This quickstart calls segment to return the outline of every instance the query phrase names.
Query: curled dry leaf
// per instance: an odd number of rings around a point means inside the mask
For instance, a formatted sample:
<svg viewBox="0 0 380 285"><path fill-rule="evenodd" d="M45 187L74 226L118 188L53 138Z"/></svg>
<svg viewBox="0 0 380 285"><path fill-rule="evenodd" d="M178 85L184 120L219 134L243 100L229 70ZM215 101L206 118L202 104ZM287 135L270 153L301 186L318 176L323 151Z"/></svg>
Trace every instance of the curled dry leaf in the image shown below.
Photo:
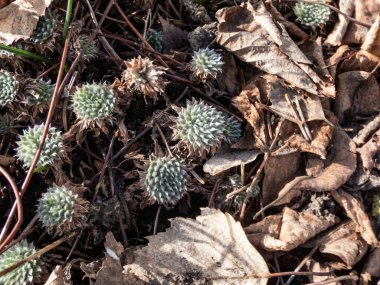
<svg viewBox="0 0 380 285"><path fill-rule="evenodd" d="M263 150L266 144L264 116L263 112L259 106L260 98L260 94L259 90L256 85L252 84L248 84L242 91L239 96L232 98L232 104L242 113L244 117L252 127L253 133L253 137L248 139L255 141L253 143L255 147Z"/></svg>
<svg viewBox="0 0 380 285"><path fill-rule="evenodd" d="M202 214L194 220L190 219L178 218L171 220L171 227L164 232L150 237L148 246L134 251L134 262L124 267L124 274L133 274L148 282L154 282L162 285L164 280L170 284L181 276L193 276L193 285L201 279L211 285L229 285L235 282L247 285L263 285L267 283L267 279L254 277L265 275L269 273L266 263L257 251L249 242L240 224L236 222L229 214L225 214L217 210L207 208L202 210Z"/></svg>
<svg viewBox="0 0 380 285"><path fill-rule="evenodd" d="M365 38L365 39L361 47L361 50L364 50L376 56L380 57L380 11L377 16L376 21L374 22ZM380 10L380 6L379 4L379 8Z"/></svg>
<svg viewBox="0 0 380 285"><path fill-rule="evenodd" d="M380 114L374 118L369 121L365 126L364 128L360 130L358 134L354 137L353 141L359 146L363 145L368 139L371 135L375 133L380 127Z"/></svg>
<svg viewBox="0 0 380 285"><path fill-rule="evenodd" d="M51 4L52 0L16 0L0 10L0 43L7 45L9 45L16 41L20 39L26 40L32 35L33 31L37 25L39 17L44 15L47 7Z"/></svg>
<svg viewBox="0 0 380 285"><path fill-rule="evenodd" d="M324 43L324 45L330 45L337 46L341 45L341 43L346 32L349 24L349 21L346 16L342 15L343 14L338 14L339 21L335 24L334 29L328 36ZM339 3L339 10L345 14L349 16L352 16L354 12L355 8L355 0L340 0Z"/></svg>
<svg viewBox="0 0 380 285"><path fill-rule="evenodd" d="M334 87L330 84L323 81L311 68L311 63L289 36L284 26L280 23L275 21L265 7L263 1L258 1L254 6L249 3L244 3L239 6L224 8L216 12L216 17L219 23L216 37L216 41L243 61L247 62L268 73L279 76L291 84L308 92L317 95L322 95L330 97L335 97L335 92Z"/></svg>
<svg viewBox="0 0 380 285"><path fill-rule="evenodd" d="M338 77L337 97L334 105L335 109L335 113L341 123L345 121L345 118L353 114L367 116L379 111L380 111L380 95L379 86L376 79L371 73L363 71L351 71L340 74Z"/></svg>
<svg viewBox="0 0 380 285"><path fill-rule="evenodd" d="M212 175L216 175L221 173L233 167L239 166L243 164L247 164L254 161L262 152L257 150L252 150L248 151L236 151L218 152L205 163L203 167L203 171Z"/></svg>
<svg viewBox="0 0 380 285"><path fill-rule="evenodd" d="M362 274L363 278L366 281L371 281L373 276L373 278L380 278L380 248L375 248L370 254L365 264L361 274Z"/></svg>
<svg viewBox="0 0 380 285"><path fill-rule="evenodd" d="M236 92L240 86L239 81L238 83L237 76L238 72L234 57L231 54L227 53L223 53L222 55L222 59L224 63L222 67L222 72L218 73L217 76L217 81L218 85L221 90L225 90L231 93L236 93Z"/></svg>
<svg viewBox="0 0 380 285"><path fill-rule="evenodd" d="M332 161L324 170L321 174L315 177L301 176L286 184L284 188L279 193L278 197L274 203L274 205L280 205L289 202L296 197L300 196L302 191L307 190L317 192L332 191L336 190L346 183L355 171L357 165L356 152L356 146L344 131L339 129L335 129L332 141L333 149L332 153L334 154Z"/></svg>
<svg viewBox="0 0 380 285"><path fill-rule="evenodd" d="M339 203L344 209L346 213L356 226L356 231L361 233L361 235L366 242L374 247L378 247L380 244L376 237L371 225L371 222L367 214L361 201L360 201L355 197L342 190L334 191L333 190L332 195L335 201Z"/></svg>
<svg viewBox="0 0 380 285"><path fill-rule="evenodd" d="M360 261L366 252L368 248L367 244L364 240L356 231L356 225L352 222L348 222L340 225L335 229L328 233L318 241L320 245L319 251L324 254L326 258L330 257L332 259L329 263L330 266L335 269L351 269L353 265Z"/></svg>
<svg viewBox="0 0 380 285"><path fill-rule="evenodd" d="M339 222L339 218L335 216L331 215L319 217L311 213L303 212L299 213L287 207L285 207L282 214L267 217L255 224L253 224L245 228L248 238L253 245L257 246L269 251L279 251L277 250L289 251L297 247L318 234Z"/></svg>
<svg viewBox="0 0 380 285"><path fill-rule="evenodd" d="M380 149L380 130L378 130L371 138L371 139L360 148L357 150L362 160L364 170L368 173L372 170L375 165L375 162L373 158L375 155Z"/></svg>
<svg viewBox="0 0 380 285"><path fill-rule="evenodd" d="M163 37L164 49L166 52L170 52L171 50L175 50L185 45L187 41L187 33L176 26L170 23L170 21L163 18L163 17L159 16L159 19L162 26L163 32Z"/></svg>

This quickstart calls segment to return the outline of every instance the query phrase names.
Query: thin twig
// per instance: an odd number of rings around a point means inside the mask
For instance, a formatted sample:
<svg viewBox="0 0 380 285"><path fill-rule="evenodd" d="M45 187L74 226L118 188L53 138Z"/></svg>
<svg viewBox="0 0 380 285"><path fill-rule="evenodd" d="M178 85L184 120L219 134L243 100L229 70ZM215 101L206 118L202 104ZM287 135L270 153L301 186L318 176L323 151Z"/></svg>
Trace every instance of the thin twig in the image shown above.
<svg viewBox="0 0 380 285"><path fill-rule="evenodd" d="M155 219L153 231L153 235L156 235L157 231L158 222L160 213L162 206L163 205L159 205L158 209L157 210Z"/></svg>
<svg viewBox="0 0 380 285"><path fill-rule="evenodd" d="M6 238L2 237L0 247L0 253L2 253L4 248L13 237L16 233L16 232L20 227L23 221L23 211L21 197L20 197L18 188L16 184L12 178L6 170L1 166L0 167L0 172L7 180L10 185L16 200L17 212L17 217L18 217L17 221L12 230Z"/></svg>
<svg viewBox="0 0 380 285"><path fill-rule="evenodd" d="M348 280L356 281L359 280L359 277L355 275L343 275L345 276L341 276L333 278L318 282L304 284L307 285L322 285L334 283L341 281Z"/></svg>

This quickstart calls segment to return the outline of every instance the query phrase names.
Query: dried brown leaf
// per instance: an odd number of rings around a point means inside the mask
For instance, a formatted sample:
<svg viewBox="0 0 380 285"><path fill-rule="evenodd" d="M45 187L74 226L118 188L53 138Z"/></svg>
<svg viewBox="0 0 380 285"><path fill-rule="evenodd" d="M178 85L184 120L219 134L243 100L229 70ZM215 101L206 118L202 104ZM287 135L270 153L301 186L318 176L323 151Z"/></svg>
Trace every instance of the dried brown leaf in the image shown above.
<svg viewBox="0 0 380 285"><path fill-rule="evenodd" d="M258 223L249 226L244 229L248 238L254 246L257 246L269 251L279 251L277 250L289 251L297 247L321 232L339 222L339 218L331 215L324 217L319 217L310 213L303 212L301 213L295 211L287 207L285 207L282 214L267 217Z"/></svg>
<svg viewBox="0 0 380 285"><path fill-rule="evenodd" d="M357 150L362 160L364 170L368 173L372 170L375 165L375 162L373 158L375 155L380 149L380 130L378 130L371 138L371 139L360 148Z"/></svg>
<svg viewBox="0 0 380 285"><path fill-rule="evenodd" d="M203 171L212 175L216 175L221 173L233 167L239 166L243 164L247 164L254 161L262 152L257 150L243 151L235 151L231 150L224 152L218 152L206 162L203 166Z"/></svg>
<svg viewBox="0 0 380 285"><path fill-rule="evenodd" d="M368 246L367 244L358 234L355 229L355 224L352 222L348 222L340 225L335 229L328 233L318 241L320 245L319 251L327 256L326 258L330 257L331 261L329 263L330 266L335 269L350 269L363 257L367 250Z"/></svg>
<svg viewBox="0 0 380 285"><path fill-rule="evenodd" d="M57 265L54 269L52 273L50 275L48 279L44 284L45 285L66 285L64 281L64 275L62 267L63 266Z"/></svg>
<svg viewBox="0 0 380 285"><path fill-rule="evenodd" d="M171 23L170 22L170 21L163 18L163 17L159 16L159 19L162 26L163 32L163 38L164 48L165 52L170 52L171 50L175 50L184 46L187 42L187 33Z"/></svg>
<svg viewBox="0 0 380 285"><path fill-rule="evenodd" d="M376 56L380 57L380 13L378 13L376 20L371 27L367 35L366 36L364 41L361 47L361 50L364 50Z"/></svg>
<svg viewBox="0 0 380 285"><path fill-rule="evenodd" d="M330 97L335 97L335 92L333 86L323 81L310 67L311 63L292 40L286 31L285 27L280 23L274 21L271 15L266 9L262 1L258 1L254 6L248 3L244 3L239 6L224 8L220 10L216 13L216 17L219 23L216 37L216 41L243 61L250 63L268 73L281 77L291 84L308 92L317 95L322 95Z"/></svg>
<svg viewBox="0 0 380 285"><path fill-rule="evenodd" d="M302 157L300 153L290 153L290 154L278 156L273 156L269 157L264 167L264 176L262 185L263 205L266 205L276 198L278 193L285 185L287 183L294 179L298 175L300 174L301 169Z"/></svg>
<svg viewBox="0 0 380 285"><path fill-rule="evenodd" d="M367 277L368 281L371 281L372 278L371 277L376 278L380 278L380 248L375 248L370 254L365 264L361 274L365 276L368 276L369 274L370 278Z"/></svg>
<svg viewBox="0 0 380 285"><path fill-rule="evenodd" d="M32 34L37 24L39 17L45 14L46 8L51 4L52 0L16 0L0 10L0 43L4 44L9 45L16 41L20 39L28 39Z"/></svg>
<svg viewBox="0 0 380 285"><path fill-rule="evenodd" d="M17 160L15 159L17 158L8 156L2 155L0 155L0 165L6 167L15 162Z"/></svg>
<svg viewBox="0 0 380 285"><path fill-rule="evenodd" d="M199 280L207 280L207 284L220 285L229 285L235 282L248 285L263 285L267 283L267 278L257 278L253 276L261 276L269 272L267 265L255 248L249 242L241 226L228 214L224 214L218 210L206 208L202 210L202 215L197 217L196 220L191 219L177 218L171 220L171 227L162 233L148 237L149 245L134 252L134 262L124 267L124 274L133 273L143 279L162 285L164 280L170 284L179 277L193 275L193 284Z"/></svg>
<svg viewBox="0 0 380 285"><path fill-rule="evenodd" d="M312 276L312 282L316 283L326 281L329 279L334 278L337 276L333 273L332 272L332 268L327 264L321 264L320 262L312 261L311 262L309 269L311 272L324 272L328 273L330 272L332 273L326 276L318 276L316 275ZM327 284L332 285L341 285L341 282L337 281L335 282L330 282Z"/></svg>
<svg viewBox="0 0 380 285"><path fill-rule="evenodd" d="M379 86L375 78L371 73L363 71L351 71L340 74L338 77L338 82L337 95L335 103L335 113L341 123L345 121L345 117L355 114L366 116L373 114L380 111L380 95Z"/></svg>
<svg viewBox="0 0 380 285"><path fill-rule="evenodd" d="M343 14L338 14L339 21L335 24L334 29L328 36L324 43L324 45L330 45L337 46L341 45L341 43L346 32L349 24L349 21L346 16L342 15ZM339 3L339 10L345 14L349 16L352 16L354 12L355 8L355 1L353 0L340 0Z"/></svg>
<svg viewBox="0 0 380 285"><path fill-rule="evenodd" d="M333 79L335 80L336 74L337 66L341 60L344 54L349 51L349 46L345 45L341 45L332 56L326 60L326 63L328 67L329 72Z"/></svg>
<svg viewBox="0 0 380 285"><path fill-rule="evenodd" d="M370 220L367 214L361 201L360 201L355 197L342 190L332 191L333 198L345 209L346 213L350 218L356 226L356 231L360 232L364 240L369 244L375 247L380 245L372 228Z"/></svg>
<svg viewBox="0 0 380 285"><path fill-rule="evenodd" d="M359 21L371 25L375 22L377 15L380 10L380 1L369 1L355 0L355 7L354 18ZM343 40L343 43L350 44L361 44L364 40L370 29L354 22L350 22L348 29Z"/></svg>
<svg viewBox="0 0 380 285"><path fill-rule="evenodd" d="M218 85L221 90L225 90L231 93L236 93L236 92L240 87L240 85L237 79L237 76L238 72L234 57L230 54L224 53L222 57L224 64L222 68L222 72L218 73L217 77L217 81Z"/></svg>
<svg viewBox="0 0 380 285"><path fill-rule="evenodd" d="M315 177L301 176L286 184L284 188L280 192L274 204L279 205L289 202L296 197L300 196L302 191L307 190L316 192L333 191L338 189L348 181L348 180L355 171L357 163L356 156L356 146L344 131L339 129L335 129L332 141L334 157L329 165L325 167L324 171L319 175Z"/></svg>
<svg viewBox="0 0 380 285"><path fill-rule="evenodd" d="M265 149L265 132L264 115L262 111L259 106L260 98L260 94L259 90L256 85L252 84L248 84L242 91L239 96L232 98L232 104L242 113L244 117L252 127L253 131L252 139L254 139L254 144L257 148L261 149Z"/></svg>
<svg viewBox="0 0 380 285"><path fill-rule="evenodd" d="M296 117L285 96L287 94L293 105L296 105L298 100L300 108L299 112L301 112L306 121L321 120L326 121L325 115L319 97L311 94L307 95L301 95L293 89L289 88L284 82L284 81L272 75L265 75L258 79L257 84L261 93L271 101L270 109L277 114L293 122L297 123L300 121L298 117Z"/></svg>
<svg viewBox="0 0 380 285"><path fill-rule="evenodd" d="M105 246L106 252L106 256L104 260L101 268L97 274L95 285L106 285L110 284L117 285L129 285L132 284L128 282L126 276L122 273L123 269L120 261L120 257L124 249L122 245L116 241L112 233L108 232L106 236Z"/></svg>
<svg viewBox="0 0 380 285"><path fill-rule="evenodd" d="M380 61L380 57L374 55L364 50L359 50L359 51L355 53L343 61L339 69L340 72L359 70L368 72L372 72L376 67Z"/></svg>

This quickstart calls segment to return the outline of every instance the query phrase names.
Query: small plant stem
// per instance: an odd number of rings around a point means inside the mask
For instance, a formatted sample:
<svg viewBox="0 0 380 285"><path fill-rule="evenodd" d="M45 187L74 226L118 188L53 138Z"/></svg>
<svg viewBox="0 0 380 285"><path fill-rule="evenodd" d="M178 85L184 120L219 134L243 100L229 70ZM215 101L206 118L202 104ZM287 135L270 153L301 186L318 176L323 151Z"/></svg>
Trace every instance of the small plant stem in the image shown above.
<svg viewBox="0 0 380 285"><path fill-rule="evenodd" d="M162 205L160 205L157 210L155 219L153 231L153 235L156 235L157 231L158 222L160 213L161 211Z"/></svg>
<svg viewBox="0 0 380 285"><path fill-rule="evenodd" d="M15 54L22 57L31 58L41 62L43 62L53 65L51 64L55 64L51 60L42 56L35 54L31 52L13 47L5 45L6 44L0 44L0 49L3 50L14 53Z"/></svg>
<svg viewBox="0 0 380 285"><path fill-rule="evenodd" d="M70 24L72 11L73 5L74 0L68 0L67 3L67 8L66 13L64 26L62 36L62 42L64 45L67 36L68 30Z"/></svg>

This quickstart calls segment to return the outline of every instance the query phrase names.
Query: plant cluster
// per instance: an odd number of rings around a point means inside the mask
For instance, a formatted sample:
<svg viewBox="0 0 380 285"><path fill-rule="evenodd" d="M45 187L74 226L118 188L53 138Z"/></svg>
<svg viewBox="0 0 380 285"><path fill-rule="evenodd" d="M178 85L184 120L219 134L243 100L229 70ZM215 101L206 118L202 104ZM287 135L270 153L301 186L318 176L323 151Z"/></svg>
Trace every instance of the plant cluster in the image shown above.
<svg viewBox="0 0 380 285"><path fill-rule="evenodd" d="M202 81L206 81L211 78L215 79L218 73L222 71L222 67L224 63L223 63L221 55L217 53L214 50L207 48L201 49L195 52L193 56L190 64L190 68L193 73L193 77L201 80Z"/></svg>
<svg viewBox="0 0 380 285"><path fill-rule="evenodd" d="M7 285L22 285L31 284L34 278L38 277L42 271L40 261L37 259L33 259L18 267L12 271L0 277L0 284ZM23 260L36 252L36 248L30 242L29 244L26 240L22 240L10 248L0 255L0 271L4 270L8 268L12 265Z"/></svg>
<svg viewBox="0 0 380 285"><path fill-rule="evenodd" d="M294 8L294 12L297 17L297 20L301 22L303 25L310 26L316 26L324 24L329 20L330 14L331 13L330 8L318 3L309 3L301 1L297 3L296 4ZM320 3L325 3L322 1L320 1Z"/></svg>
<svg viewBox="0 0 380 285"><path fill-rule="evenodd" d="M152 198L159 203L164 204L176 204L180 200L187 190L187 173L185 165L176 158L161 157L155 160L151 161L145 177L145 185L148 195Z"/></svg>
<svg viewBox="0 0 380 285"><path fill-rule="evenodd" d="M2 70L0 72L0 104L3 106L15 100L18 93L19 87L19 83L17 79L12 75L6 71Z"/></svg>
<svg viewBox="0 0 380 285"><path fill-rule="evenodd" d="M174 139L179 139L195 151L208 151L219 146L224 141L232 143L236 142L241 136L241 128L240 124L236 119L225 114L206 104L202 101L188 101L186 107L181 109L175 121L174 132Z"/></svg>

